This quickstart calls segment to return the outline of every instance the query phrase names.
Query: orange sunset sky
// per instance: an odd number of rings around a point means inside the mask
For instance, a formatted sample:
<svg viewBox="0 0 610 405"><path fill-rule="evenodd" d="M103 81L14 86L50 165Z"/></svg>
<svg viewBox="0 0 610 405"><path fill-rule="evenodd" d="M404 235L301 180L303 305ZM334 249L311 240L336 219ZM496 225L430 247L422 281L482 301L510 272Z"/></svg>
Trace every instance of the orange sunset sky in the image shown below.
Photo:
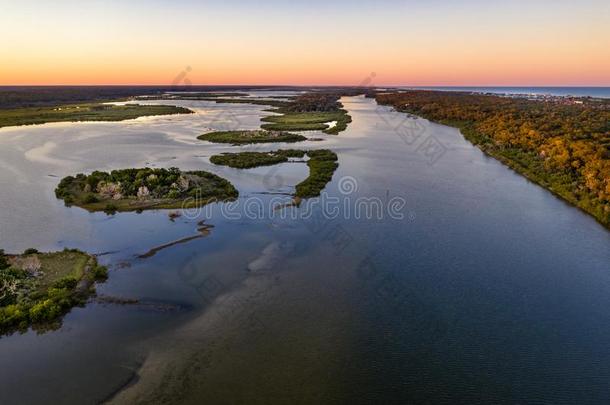
<svg viewBox="0 0 610 405"><path fill-rule="evenodd" d="M85 84L152 84L167 85L183 78L194 84L235 84L358 85L375 71L374 85L421 85L610 86L610 2L594 0L577 1L442 1L338 1L331 3L316 0L300 4L276 1L257 2L241 0L214 1L68 1L0 0L0 85Z"/></svg>

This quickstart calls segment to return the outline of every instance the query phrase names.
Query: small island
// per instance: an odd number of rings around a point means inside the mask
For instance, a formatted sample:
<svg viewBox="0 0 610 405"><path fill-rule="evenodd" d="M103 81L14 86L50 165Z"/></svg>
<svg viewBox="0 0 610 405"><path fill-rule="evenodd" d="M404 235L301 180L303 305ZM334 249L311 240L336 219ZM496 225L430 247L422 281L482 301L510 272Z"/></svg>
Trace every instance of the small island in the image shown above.
<svg viewBox="0 0 610 405"><path fill-rule="evenodd" d="M61 105L53 107L46 106L42 107L12 109L0 110L0 127L40 124L58 122L101 121L119 121L133 119L145 116L167 115L178 114L188 114L195 113L191 110L183 107L164 105L151 105L129 104L120 105L100 103L92 103L88 104L68 105Z"/></svg>
<svg viewBox="0 0 610 405"><path fill-rule="evenodd" d="M335 135L346 129L351 120L351 116L347 112L339 101L341 93L310 92L296 97L290 102L274 110L268 111L282 114L264 117L262 121L267 123L261 125L261 129L272 130L285 130L289 131L306 130L318 130L328 134Z"/></svg>
<svg viewBox="0 0 610 405"><path fill-rule="evenodd" d="M227 166L242 169L272 165L289 161L289 158L301 158L308 157L307 164L309 168L309 176L303 181L295 186L295 192L294 196L298 198L307 198L319 196L321 192L332 179L334 173L338 166L336 153L326 149L305 151L301 150L290 149L288 150L280 150L269 152L251 152L227 153L211 156L210 161L215 164Z"/></svg>
<svg viewBox="0 0 610 405"><path fill-rule="evenodd" d="M68 249L59 252L41 253L34 249L27 249L24 253L15 255L6 254L0 249L0 335L20 331L25 332L30 326L39 332L58 328L61 324L61 318L75 306L83 305L95 292L95 283L105 281L107 277L107 269L99 265L95 257L81 251Z"/></svg>
<svg viewBox="0 0 610 405"><path fill-rule="evenodd" d="M280 150L269 152L251 152L227 153L210 156L210 162L217 165L222 165L242 169L273 165L286 162L291 158L304 158L306 151L290 149L288 150Z"/></svg>
<svg viewBox="0 0 610 405"><path fill-rule="evenodd" d="M81 174L66 177L61 180L55 191L57 198L63 199L67 206L75 205L92 212L103 211L109 214L113 214L118 211L139 211L149 209L165 209L193 207L202 206L211 202L231 200L237 198L238 192L230 182L214 174L203 171L195 171L183 172L176 168L165 169L159 168L118 169L110 172L95 171L89 175Z"/></svg>
<svg viewBox="0 0 610 405"><path fill-rule="evenodd" d="M240 145L258 143L291 142L290 143L303 141L308 139L304 136L282 131L252 130L238 130L236 131L219 131L207 133L199 136L198 139L216 143L227 143L235 145Z"/></svg>

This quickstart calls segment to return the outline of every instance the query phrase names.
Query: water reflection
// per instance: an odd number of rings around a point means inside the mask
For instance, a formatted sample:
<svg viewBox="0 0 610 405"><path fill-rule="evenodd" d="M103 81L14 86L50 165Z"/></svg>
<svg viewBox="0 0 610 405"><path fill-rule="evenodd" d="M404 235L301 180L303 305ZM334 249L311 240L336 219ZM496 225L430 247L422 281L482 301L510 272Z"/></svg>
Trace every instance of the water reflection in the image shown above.
<svg viewBox="0 0 610 405"><path fill-rule="evenodd" d="M585 394L594 400L607 400L610 352L607 347L610 295L610 236L593 220L468 145L456 130L422 121L415 125L440 142L447 151L435 163L397 132L393 113L360 96L343 99L354 121L340 136L314 135L325 141L298 143L298 148L328 148L338 153L340 166L326 191L329 197L346 198L338 180L349 176L357 181L349 196L388 200L397 195L406 201L402 220L385 217L366 220L347 214L342 204L335 219L320 217L311 199L298 209L315 213L307 219L227 217L218 203L206 210L206 217L169 219L166 212L125 213L110 217L64 206L52 194L59 177L77 172L149 165L209 170L233 181L243 199L255 196L268 203L276 194L287 193L308 174L305 165L285 163L269 176L270 167L242 171L208 164L208 156L235 148L196 141L195 136L218 123L217 130L232 124L233 115L245 129L258 127L264 107L192 101L179 103L198 109L199 115L146 118L122 123L55 124L0 131L0 176L3 185L0 245L13 252L32 246L47 250L67 246L105 254L99 260L111 265L110 279L98 289L106 297L138 300L152 305L120 305L101 301L70 312L61 330L43 335L14 335L0 340L0 403L101 401L110 398L117 402L157 401L228 402L340 402L407 401L576 402ZM138 257L152 248L193 235L202 219L214 226L209 236L162 249L149 257ZM261 145L240 148L260 151ZM285 145L265 145L270 151ZM160 310L167 304L180 310Z"/></svg>

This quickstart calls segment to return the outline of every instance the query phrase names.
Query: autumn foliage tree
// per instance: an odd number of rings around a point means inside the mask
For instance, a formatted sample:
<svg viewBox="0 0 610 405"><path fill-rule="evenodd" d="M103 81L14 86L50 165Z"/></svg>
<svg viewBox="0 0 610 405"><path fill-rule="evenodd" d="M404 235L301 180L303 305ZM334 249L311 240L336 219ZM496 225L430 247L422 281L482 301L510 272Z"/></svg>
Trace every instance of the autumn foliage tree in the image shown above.
<svg viewBox="0 0 610 405"><path fill-rule="evenodd" d="M467 138L487 152L511 163L511 166L597 217L603 223L610 226L610 100L586 98L550 98L543 100L534 100L458 92L445 92L420 90L377 94L376 99L380 104L392 105L398 110L418 115L431 120L458 126Z"/></svg>

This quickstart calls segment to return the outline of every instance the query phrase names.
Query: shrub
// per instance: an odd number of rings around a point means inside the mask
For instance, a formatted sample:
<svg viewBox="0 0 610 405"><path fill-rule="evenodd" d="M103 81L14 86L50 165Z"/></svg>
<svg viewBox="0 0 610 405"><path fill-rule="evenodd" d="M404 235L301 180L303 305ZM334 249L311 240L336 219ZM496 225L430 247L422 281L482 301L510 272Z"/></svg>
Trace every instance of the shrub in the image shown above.
<svg viewBox="0 0 610 405"><path fill-rule="evenodd" d="M172 199L178 199L180 197L180 193L179 191L174 189L174 190L169 191L169 193L167 193L167 198Z"/></svg>
<svg viewBox="0 0 610 405"><path fill-rule="evenodd" d="M83 203L88 204L90 204L98 202L100 200L92 193L88 193L83 199Z"/></svg>
<svg viewBox="0 0 610 405"><path fill-rule="evenodd" d="M92 274L93 280L98 281L105 281L108 277L108 272L106 267L102 266L97 266L93 269Z"/></svg>
<svg viewBox="0 0 610 405"><path fill-rule="evenodd" d="M15 325L19 325L27 322L27 313L23 311L21 307L15 304L14 304L3 307L0 307L0 330L8 328Z"/></svg>
<svg viewBox="0 0 610 405"><path fill-rule="evenodd" d="M0 270L8 268L10 265L4 253L4 251L0 251Z"/></svg>
<svg viewBox="0 0 610 405"><path fill-rule="evenodd" d="M74 277L65 277L59 280L58 280L54 283L52 288L61 289L74 289L76 286L78 282Z"/></svg>
<svg viewBox="0 0 610 405"><path fill-rule="evenodd" d="M48 299L36 304L30 308L29 312L29 316L32 322L48 322L53 320L58 317L61 313L61 307L55 303L52 299Z"/></svg>
<svg viewBox="0 0 610 405"><path fill-rule="evenodd" d="M104 209L104 212L107 214L112 215L116 213L118 209L116 205L109 203L109 205L108 203Z"/></svg>
<svg viewBox="0 0 610 405"><path fill-rule="evenodd" d="M38 250L34 248L29 248L25 250L23 254L25 255L29 255L38 253Z"/></svg>

